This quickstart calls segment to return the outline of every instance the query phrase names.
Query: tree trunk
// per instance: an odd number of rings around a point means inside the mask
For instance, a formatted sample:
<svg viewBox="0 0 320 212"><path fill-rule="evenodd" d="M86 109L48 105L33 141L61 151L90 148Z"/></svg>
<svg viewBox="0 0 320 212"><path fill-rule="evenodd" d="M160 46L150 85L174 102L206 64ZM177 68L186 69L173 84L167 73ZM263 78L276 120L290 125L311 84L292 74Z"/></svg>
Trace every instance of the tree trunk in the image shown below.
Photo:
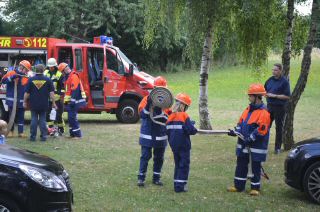
<svg viewBox="0 0 320 212"><path fill-rule="evenodd" d="M290 63L291 56L292 38L293 27L294 11L294 0L288 0L287 17L287 22L288 26L287 31L287 35L285 39L285 44L282 55L283 73L283 74L289 81Z"/></svg>
<svg viewBox="0 0 320 212"><path fill-rule="evenodd" d="M283 137L284 149L287 150L291 149L294 143L293 132L293 128L294 114L296 106L303 92L306 85L310 69L311 61L311 57L312 49L315 44L316 40L317 28L317 21L319 20L320 16L319 0L313 0L312 6L311 21L308 40L304 50L303 58L302 62L300 75L291 97L289 101L287 106L287 110L284 123L283 132Z"/></svg>
<svg viewBox="0 0 320 212"><path fill-rule="evenodd" d="M208 85L207 83L208 79L208 75L210 63L210 60L212 52L213 32L213 25L210 19L209 21L203 47L203 49L201 62L200 77L200 81L199 102L199 109L200 125L200 129L202 129L211 130L212 128L209 117L208 104Z"/></svg>

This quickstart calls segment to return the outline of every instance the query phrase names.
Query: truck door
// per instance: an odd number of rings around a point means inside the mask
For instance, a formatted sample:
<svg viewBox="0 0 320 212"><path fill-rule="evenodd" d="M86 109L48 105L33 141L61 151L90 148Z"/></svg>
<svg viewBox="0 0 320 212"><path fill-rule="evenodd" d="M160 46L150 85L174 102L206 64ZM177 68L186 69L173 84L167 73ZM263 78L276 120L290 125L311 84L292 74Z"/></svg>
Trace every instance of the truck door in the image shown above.
<svg viewBox="0 0 320 212"><path fill-rule="evenodd" d="M121 95L125 89L126 78L124 75L125 71L124 66L119 56L116 51L116 50L108 48L106 48L106 58L107 66L105 70L104 71L104 85L105 107L108 108L117 108L119 100Z"/></svg>

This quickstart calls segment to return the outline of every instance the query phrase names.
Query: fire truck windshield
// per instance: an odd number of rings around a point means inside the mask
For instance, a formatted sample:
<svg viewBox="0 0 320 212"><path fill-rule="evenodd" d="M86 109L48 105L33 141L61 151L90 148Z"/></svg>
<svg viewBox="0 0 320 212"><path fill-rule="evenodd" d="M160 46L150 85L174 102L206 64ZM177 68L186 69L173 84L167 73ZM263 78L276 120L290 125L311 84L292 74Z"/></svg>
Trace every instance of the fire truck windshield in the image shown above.
<svg viewBox="0 0 320 212"><path fill-rule="evenodd" d="M123 61L126 68L129 68L129 65L132 64L134 68L134 72L139 72L139 69L134 65L135 64L131 62L121 50L117 48L117 51L122 60Z"/></svg>

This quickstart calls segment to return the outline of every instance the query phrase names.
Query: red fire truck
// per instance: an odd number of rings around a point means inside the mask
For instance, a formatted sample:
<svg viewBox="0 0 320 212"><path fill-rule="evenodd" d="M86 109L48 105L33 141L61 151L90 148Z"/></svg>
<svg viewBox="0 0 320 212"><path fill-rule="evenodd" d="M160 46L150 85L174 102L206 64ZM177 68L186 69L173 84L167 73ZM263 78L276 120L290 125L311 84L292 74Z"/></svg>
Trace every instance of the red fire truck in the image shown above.
<svg viewBox="0 0 320 212"><path fill-rule="evenodd" d="M87 106L80 111L84 113L100 113L103 111L114 114L120 122L127 123L134 123L139 120L138 105L142 98L148 94L153 87L154 77L146 73L140 71L125 55L120 49L112 45L112 38L105 36L94 37L94 43L69 43L65 40L61 39L42 37L0 37L0 69L2 73L11 68L16 64L25 59L30 61L33 66L39 63L46 64L47 59L53 57L57 59L58 63L65 62L74 70L79 72L88 100ZM2 114L7 112L8 108L5 102L5 88L3 84L0 93L0 109Z"/></svg>

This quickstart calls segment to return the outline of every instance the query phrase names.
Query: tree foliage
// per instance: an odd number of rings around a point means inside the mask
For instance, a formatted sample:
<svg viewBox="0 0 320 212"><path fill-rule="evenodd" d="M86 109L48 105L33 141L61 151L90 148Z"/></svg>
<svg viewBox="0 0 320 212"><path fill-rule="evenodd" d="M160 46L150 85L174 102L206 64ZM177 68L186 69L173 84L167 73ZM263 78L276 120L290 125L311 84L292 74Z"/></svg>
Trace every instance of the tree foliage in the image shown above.
<svg viewBox="0 0 320 212"><path fill-rule="evenodd" d="M17 36L42 36L66 38L73 41L79 42L80 40L73 38L76 37L92 42L94 36L103 35L101 34L112 36L116 45L125 50L128 56L145 67L151 66L156 67L161 65L165 67L171 60L181 62L181 50L184 45L182 40L171 40L169 29L161 25L157 29L157 38L150 50L145 50L142 46L144 21L143 10L144 6L142 0L119 0L115 1L111 0L23 0L10 0L3 9L5 14L14 28L13 30L1 33L7 35L9 34ZM167 59L163 61L158 60L159 57Z"/></svg>

